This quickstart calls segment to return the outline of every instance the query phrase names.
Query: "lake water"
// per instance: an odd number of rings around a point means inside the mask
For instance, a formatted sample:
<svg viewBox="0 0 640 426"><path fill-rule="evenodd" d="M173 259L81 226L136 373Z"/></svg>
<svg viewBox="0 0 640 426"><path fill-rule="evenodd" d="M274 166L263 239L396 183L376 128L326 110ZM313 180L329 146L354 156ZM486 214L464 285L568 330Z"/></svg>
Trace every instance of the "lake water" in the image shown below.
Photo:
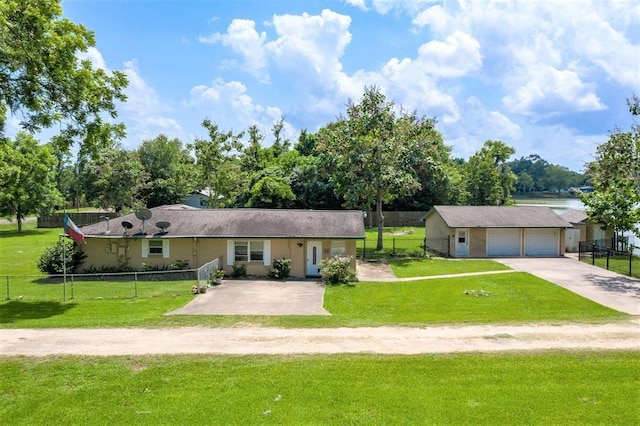
<svg viewBox="0 0 640 426"><path fill-rule="evenodd" d="M579 198L524 198L522 199L515 199L516 205L543 206L549 207L557 213L561 213L570 209L585 211L585 207ZM636 246L640 246L640 243L633 233L627 232L622 235L629 237L629 242ZM635 255L640 255L640 248L637 248L633 250Z"/></svg>

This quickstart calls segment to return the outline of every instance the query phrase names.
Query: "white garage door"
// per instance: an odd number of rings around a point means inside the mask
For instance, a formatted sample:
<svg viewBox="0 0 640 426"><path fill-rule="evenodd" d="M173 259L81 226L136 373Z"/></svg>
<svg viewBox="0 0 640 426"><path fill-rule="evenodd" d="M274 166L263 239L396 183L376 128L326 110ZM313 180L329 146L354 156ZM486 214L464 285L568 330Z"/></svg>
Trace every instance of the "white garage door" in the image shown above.
<svg viewBox="0 0 640 426"><path fill-rule="evenodd" d="M520 256L520 229L505 228L487 229L487 256Z"/></svg>
<svg viewBox="0 0 640 426"><path fill-rule="evenodd" d="M559 231L555 229L529 229L525 231L525 256L555 256L559 255Z"/></svg>

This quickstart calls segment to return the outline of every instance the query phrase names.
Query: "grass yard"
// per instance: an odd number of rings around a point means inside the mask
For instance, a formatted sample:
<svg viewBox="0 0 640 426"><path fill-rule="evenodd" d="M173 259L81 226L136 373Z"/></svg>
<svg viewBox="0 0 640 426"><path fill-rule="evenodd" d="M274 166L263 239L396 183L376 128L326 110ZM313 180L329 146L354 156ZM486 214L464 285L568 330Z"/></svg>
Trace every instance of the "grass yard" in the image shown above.
<svg viewBox="0 0 640 426"><path fill-rule="evenodd" d="M507 270L511 269L504 264L491 260L455 259L431 258L422 258L418 259L395 259L388 262L397 278L419 277L476 272Z"/></svg>
<svg viewBox="0 0 640 426"><path fill-rule="evenodd" d="M23 232L19 234L16 230L16 224L0 224L0 275L42 275L36 266L37 261L46 246L53 244L59 238L59 234L63 232L62 228L54 228L38 229L35 222L23 223Z"/></svg>
<svg viewBox="0 0 640 426"><path fill-rule="evenodd" d="M609 270L625 275L629 276L629 257L625 256L626 257L609 257ZM633 256L631 264L631 276L638 278L640 278L640 256ZM606 270L607 266L607 261L606 257L596 257L595 261L595 265ZM583 259L583 261L592 264L592 258Z"/></svg>
<svg viewBox="0 0 640 426"><path fill-rule="evenodd" d="M191 300L191 281L168 283L148 283L164 289L161 294L127 299L111 299L107 298L62 300L61 285L48 285L46 290L58 292L57 298L49 300L15 299L0 302L0 328L105 327L133 326L148 327L162 327L196 325L218 327L242 324L283 327L347 327L392 325L421 326L425 324L581 321L592 322L622 320L629 316L590 301L566 290L523 272L515 272L507 274L501 274L387 283L364 282L349 286L331 286L326 288L324 306L333 316L165 316L164 313L180 308ZM489 292L486 297L476 297L470 293L482 291ZM113 283L101 283L108 286Z"/></svg>
<svg viewBox="0 0 640 426"><path fill-rule="evenodd" d="M424 253L423 245L424 241L424 228L412 227L384 227L383 244L384 249L381 251L376 251L378 232L378 228L366 228L365 240L357 240L357 256L360 258L368 258L373 259L382 258L386 258L394 256L422 256Z"/></svg>
<svg viewBox="0 0 640 426"><path fill-rule="evenodd" d="M97 357L0 358L2 377L0 384L0 423L14 425L57 424L296 424L314 425L337 424L536 424L583 424L632 425L640 422L637 404L640 397L640 358L633 352L549 352L532 354L470 354L402 356L350 355L312 356L208 356Z"/></svg>

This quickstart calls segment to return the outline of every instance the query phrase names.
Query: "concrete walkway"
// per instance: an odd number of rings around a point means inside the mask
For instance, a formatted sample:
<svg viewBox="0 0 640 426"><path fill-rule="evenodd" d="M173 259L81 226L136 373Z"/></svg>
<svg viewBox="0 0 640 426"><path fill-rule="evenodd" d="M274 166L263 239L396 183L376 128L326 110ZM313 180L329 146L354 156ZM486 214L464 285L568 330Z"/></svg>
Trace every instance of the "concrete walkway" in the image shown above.
<svg viewBox="0 0 640 426"><path fill-rule="evenodd" d="M573 292L610 308L633 315L640 315L640 280L612 272L580 261L572 257L559 257L555 258L507 258L493 259L519 271L524 271L565 288Z"/></svg>

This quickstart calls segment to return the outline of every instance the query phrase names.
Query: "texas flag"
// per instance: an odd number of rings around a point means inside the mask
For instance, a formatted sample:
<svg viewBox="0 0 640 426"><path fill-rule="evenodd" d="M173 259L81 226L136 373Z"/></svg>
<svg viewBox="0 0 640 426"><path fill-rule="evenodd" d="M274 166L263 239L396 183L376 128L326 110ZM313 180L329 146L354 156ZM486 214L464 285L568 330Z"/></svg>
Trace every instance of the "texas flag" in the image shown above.
<svg viewBox="0 0 640 426"><path fill-rule="evenodd" d="M66 213L64 216L64 230L67 235L74 241L79 243L84 241L84 235L74 222L69 218Z"/></svg>

